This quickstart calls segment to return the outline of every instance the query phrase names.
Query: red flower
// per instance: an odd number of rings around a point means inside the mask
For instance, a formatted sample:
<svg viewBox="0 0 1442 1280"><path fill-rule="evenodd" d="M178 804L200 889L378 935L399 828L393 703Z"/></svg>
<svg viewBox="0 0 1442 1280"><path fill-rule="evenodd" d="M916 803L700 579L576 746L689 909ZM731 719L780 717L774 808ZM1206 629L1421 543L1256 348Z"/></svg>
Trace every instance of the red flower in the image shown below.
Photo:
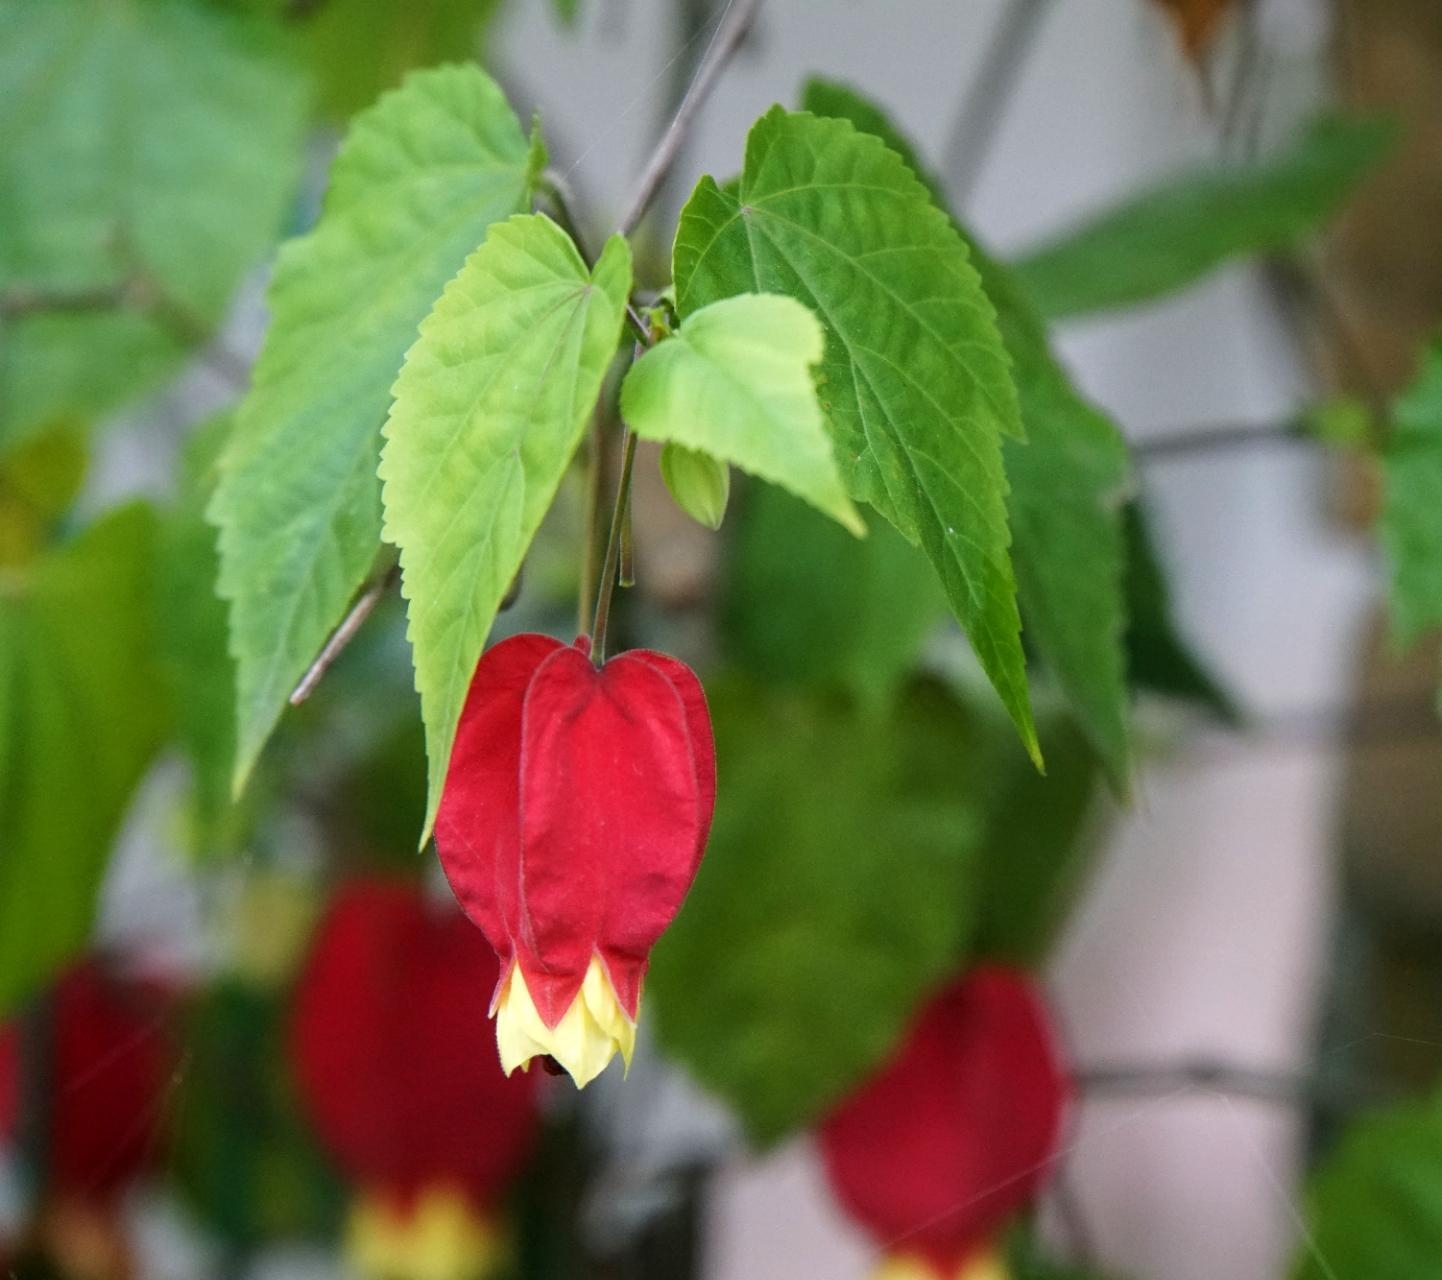
<svg viewBox="0 0 1442 1280"><path fill-rule="evenodd" d="M537 1125L532 1079L504 1077L487 1050L486 999L498 976L495 957L458 912L427 903L416 886L379 878L351 882L339 891L321 924L296 990L290 1025L291 1058L304 1111L338 1166L363 1189L349 1238L352 1260L363 1272L381 1274L467 1274L480 1271L494 1247L491 1219L499 1198L529 1156Z"/></svg>
<svg viewBox="0 0 1442 1280"><path fill-rule="evenodd" d="M878 1074L828 1116L819 1133L830 1182L849 1213L887 1247L902 1246L903 1258L892 1261L893 1274L952 1278L976 1263L1010 1217L1034 1199L1049 1177L1059 1146L1069 1087L1044 1005L1029 979L1021 973L990 965L976 969L943 992L928 1006L896 1055Z"/></svg>
<svg viewBox="0 0 1442 1280"><path fill-rule="evenodd" d="M89 960L74 967L55 984L45 1015L49 1030L48 1057L43 1093L49 1112L44 1121L47 1140L45 1171L47 1197L109 1210L125 1191L154 1166L160 1153L170 1087L179 1061L170 1026L175 994L154 984L114 979ZM0 1135L14 1136L20 1117L20 1033L17 1026L0 1032Z"/></svg>
<svg viewBox="0 0 1442 1280"><path fill-rule="evenodd" d="M710 826L715 794L715 756L701 683L683 663L656 652L630 650L596 668L584 637L571 647L545 636L528 634L502 641L480 659L461 718L436 827L439 856L457 897L497 952L503 968L492 1004L502 1062L508 1073L538 1055L553 1056L582 1086L599 1073L618 1049L629 1063L648 954L679 909L698 868Z"/></svg>

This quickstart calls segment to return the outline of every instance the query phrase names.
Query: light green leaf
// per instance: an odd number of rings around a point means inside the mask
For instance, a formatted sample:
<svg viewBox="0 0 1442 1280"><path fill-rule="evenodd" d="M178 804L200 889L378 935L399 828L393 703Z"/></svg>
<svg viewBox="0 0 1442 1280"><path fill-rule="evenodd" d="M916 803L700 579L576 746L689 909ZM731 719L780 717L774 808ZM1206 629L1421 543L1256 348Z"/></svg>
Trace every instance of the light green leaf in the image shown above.
<svg viewBox="0 0 1442 1280"><path fill-rule="evenodd" d="M695 520L712 529L719 529L728 506L730 490L730 470L726 463L717 460L709 454L674 443L667 443L661 451L659 467L663 480L677 505Z"/></svg>
<svg viewBox="0 0 1442 1280"><path fill-rule="evenodd" d="M621 410L627 424L640 438L674 442L707 453L794 493L860 536L867 531L842 484L810 371L822 358L826 340L820 324L806 307L786 296L750 294L727 298L689 313L675 335L646 353L630 370L621 388Z"/></svg>
<svg viewBox="0 0 1442 1280"><path fill-rule="evenodd" d="M0 450L48 424L93 417L158 384L216 327L244 273L257 265L279 234L299 176L306 109L304 83L268 22L178 0L0 0L0 299Z"/></svg>
<svg viewBox="0 0 1442 1280"><path fill-rule="evenodd" d="M1308 1197L1308 1244L1299 1249L1293 1273L1294 1280L1414 1280L1434 1274L1442 1249L1442 1097L1382 1109L1355 1122L1312 1179Z"/></svg>
<svg viewBox="0 0 1442 1280"><path fill-rule="evenodd" d="M1388 120L1323 115L1286 148L1254 165L1211 166L1185 173L1090 218L1081 227L1025 255L1014 267L1022 286L1047 317L1056 318L1128 306L1168 294L1189 285L1230 258L1292 247L1327 221L1394 145L1398 132Z"/></svg>
<svg viewBox="0 0 1442 1280"><path fill-rule="evenodd" d="M38 561L23 577L0 583L0 1018L5 1017L84 946L92 927L98 891L121 817L168 729L168 708L152 655L150 580L155 522L148 507L127 506L101 520L76 541Z"/></svg>
<svg viewBox="0 0 1442 1280"><path fill-rule="evenodd" d="M1391 563L1391 610L1398 642L1409 645L1428 629L1442 624L1442 342L1439 338L1428 353L1420 374L1394 407L1390 435L1382 458L1387 490L1380 531Z"/></svg>
<svg viewBox="0 0 1442 1280"><path fill-rule="evenodd" d="M1011 490L1007 503L1013 538L1012 554L1026 634L1059 681L1085 731L1119 789L1127 788L1132 763L1123 639L1126 621L1123 581L1125 557L1120 508L1131 480L1127 448L1113 423L1079 394L1051 352L1044 326L1008 271L981 251L965 230L956 224L997 313L1000 332L1012 363L1026 439L1005 442L1004 459ZM858 129L874 133L908 163L940 202L942 187L921 166L915 150L875 106L841 85L813 80L806 88L805 106L816 112L850 119Z"/></svg>
<svg viewBox="0 0 1442 1280"><path fill-rule="evenodd" d="M242 784L292 690L339 620L376 559L381 528L380 487L376 471L392 384L423 317L493 222L525 208L543 157L528 143L497 85L476 67L449 67L418 74L357 119L334 164L326 205L317 229L282 248L269 298L274 320L222 462L219 484L208 514L220 530L221 593L230 603L230 647L237 664L237 785Z"/></svg>
<svg viewBox="0 0 1442 1280"><path fill-rule="evenodd" d="M728 660L761 680L798 688L848 692L870 713L884 710L919 662L925 640L947 618L947 601L925 557L889 526L873 516L869 537L858 540L785 492L768 486L749 489L740 505L722 597L720 615L723 650Z"/></svg>
<svg viewBox="0 0 1442 1280"><path fill-rule="evenodd" d="M495 616L580 441L620 337L631 280L631 252L622 237L612 237L591 272L567 234L543 215L521 215L496 225L445 291L426 320L396 383L380 471L384 483L385 537L399 547L416 675L427 733L430 785L423 843L434 820L459 715L475 668Z"/></svg>
<svg viewBox="0 0 1442 1280"><path fill-rule="evenodd" d="M684 909L655 951L644 1000L663 1048L736 1109L754 1141L767 1145L807 1125L886 1056L929 988L955 971L974 921L973 858L978 824L966 790L974 743L968 721L947 694L932 686L918 687L882 721L816 698L766 697L750 686L723 679L707 682L726 800L719 808L705 859Z"/></svg>
<svg viewBox="0 0 1442 1280"><path fill-rule="evenodd" d="M844 121L787 113L777 106L752 127L744 169L734 195L703 178L683 213L673 251L678 306L684 319L720 299L748 292L787 293L817 312L828 334L819 387L847 487L925 549L973 646L1033 756L1039 757L1031 715L1008 542L1001 437L1021 433L1015 393L994 316L960 238L900 157Z"/></svg>

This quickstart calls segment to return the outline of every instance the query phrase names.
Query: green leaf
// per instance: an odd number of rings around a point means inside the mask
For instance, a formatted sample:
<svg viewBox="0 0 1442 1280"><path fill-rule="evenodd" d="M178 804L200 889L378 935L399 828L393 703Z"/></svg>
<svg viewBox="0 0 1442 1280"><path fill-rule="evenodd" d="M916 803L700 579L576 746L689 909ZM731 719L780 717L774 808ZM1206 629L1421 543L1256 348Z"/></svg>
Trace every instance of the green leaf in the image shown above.
<svg viewBox="0 0 1442 1280"><path fill-rule="evenodd" d="M215 328L244 273L259 262L279 234L300 174L306 109L304 81L266 21L179 0L0 0L0 229L0 450L50 423L91 418L158 384Z"/></svg>
<svg viewBox="0 0 1442 1280"><path fill-rule="evenodd" d="M106 516L75 541L37 562L22 579L0 582L0 1020L84 947L92 926L99 887L120 820L167 731L168 707L152 657L150 580L155 522L149 509L136 504Z"/></svg>
<svg viewBox="0 0 1442 1280"><path fill-rule="evenodd" d="M1211 166L1187 172L1092 217L1079 228L1025 255L1015 268L1022 286L1047 317L1057 318L1129 306L1168 294L1192 283L1233 257L1291 248L1326 222L1393 147L1398 132L1390 121L1329 115L1320 117L1289 146L1254 166Z"/></svg>
<svg viewBox="0 0 1442 1280"><path fill-rule="evenodd" d="M385 537L399 547L418 689L427 733L430 784L423 844L434 820L457 723L475 666L499 607L553 498L585 429L620 337L632 281L630 250L623 238L613 235L591 272L568 235L543 215L520 215L496 226L447 288L424 323L397 381L380 470L384 485Z"/></svg>
<svg viewBox="0 0 1442 1280"><path fill-rule="evenodd" d="M552 0L552 7L559 21L565 25L569 26L574 24L579 12L580 0Z"/></svg>
<svg viewBox="0 0 1442 1280"><path fill-rule="evenodd" d="M211 852L222 837L223 820L231 807L231 781L235 747L235 667L227 649L227 610L216 589L219 566L216 531L203 517L217 478L216 457L233 427L233 417L227 412L204 424L187 444L180 498L161 524L157 549L155 633L158 657L172 697L178 734L191 766L192 837L197 852Z"/></svg>
<svg viewBox="0 0 1442 1280"><path fill-rule="evenodd" d="M450 62L479 61L491 19L500 5L497 0L326 0L310 0L301 18L288 17L317 81L321 109L341 121L372 104L381 92L394 88L413 70ZM294 0L268 0L269 7L294 7Z"/></svg>
<svg viewBox="0 0 1442 1280"><path fill-rule="evenodd" d="M1109 419L1082 397L1051 353L1045 327L1007 269L984 254L960 224L956 224L998 317L998 326L1013 369L1026 438L1006 440L1003 455L1011 490L1008 501L1018 593L1027 636L1059 681L1085 731L1119 789L1127 788L1132 763L1123 639L1126 621L1123 585L1125 553L1119 506L1131 482L1128 454L1120 433ZM914 148L875 106L841 85L814 80L806 88L807 109L852 120L857 128L874 134L900 155L941 202L941 184L921 167Z"/></svg>
<svg viewBox="0 0 1442 1280"><path fill-rule="evenodd" d="M1431 347L1418 377L1394 407L1390 435L1382 459L1387 490L1380 531L1391 565L1390 599L1394 628L1400 644L1410 644L1428 629L1442 624L1442 342L1441 338Z"/></svg>
<svg viewBox="0 0 1442 1280"><path fill-rule="evenodd" d="M934 686L918 687L884 720L858 714L832 701L763 695L753 687L724 679L707 682L727 802L719 806L706 858L684 909L656 950L644 997L662 1046L737 1110L753 1140L767 1145L805 1126L885 1057L928 989L955 969L973 923L972 861L977 817L964 796L973 736L952 699Z"/></svg>
<svg viewBox="0 0 1442 1280"><path fill-rule="evenodd" d="M1225 723L1238 723L1241 716L1233 700L1188 648L1176 629L1169 589L1156 548L1145 507L1139 500L1126 507L1123 530L1127 547L1127 603L1131 623L1127 638L1129 671L1136 688L1204 706Z"/></svg>
<svg viewBox="0 0 1442 1280"><path fill-rule="evenodd" d="M675 335L649 351L631 368L621 388L621 410L627 424L640 438L671 442L705 452L790 491L860 536L867 531L844 489L810 371L821 359L826 345L823 330L810 310L788 297L752 293L729 298L690 312Z"/></svg>
<svg viewBox="0 0 1442 1280"><path fill-rule="evenodd" d="M677 305L684 319L717 300L748 292L779 292L796 298L818 314L828 334L819 389L847 487L925 549L973 646L1033 756L1040 760L1031 715L1008 542L1001 437L1021 433L1015 393L994 316L959 236L900 158L844 121L787 113L777 106L752 127L744 169L734 195L705 177L683 212L674 247Z"/></svg>
<svg viewBox="0 0 1442 1280"><path fill-rule="evenodd" d="M851 693L869 712L884 709L919 661L924 641L947 616L947 602L925 557L889 526L873 518L869 537L858 540L787 493L768 486L750 489L741 504L721 602L722 643L728 659L756 678L789 686Z"/></svg>
<svg viewBox="0 0 1442 1280"><path fill-rule="evenodd" d="M993 737L985 775L986 826L978 862L977 912L978 930L972 946L977 956L1030 967L1045 961L1095 860L1096 842L1086 838L1088 821L1095 811L1099 774L1094 754L1078 729L1058 716L1053 723L1043 716L1039 721L1047 751L1047 776L1039 777L997 732Z"/></svg>
<svg viewBox="0 0 1442 1280"><path fill-rule="evenodd" d="M423 317L492 223L524 208L544 157L528 145L498 86L475 67L449 67L418 74L357 119L334 164L325 210L314 232L282 248L269 296L273 320L255 375L221 462L221 476L208 516L220 528L220 592L230 603L230 646L237 665L237 786L243 783L294 686L332 631L376 560L381 526L380 485L376 471L392 384Z"/></svg>
<svg viewBox="0 0 1442 1280"><path fill-rule="evenodd" d="M677 505L699 523L713 529L719 529L728 506L730 490L730 471L727 464L702 451L687 448L673 442L665 445L660 453L659 467L663 480Z"/></svg>
<svg viewBox="0 0 1442 1280"><path fill-rule="evenodd" d="M1309 1189L1307 1226L1311 1242L1298 1251L1293 1280L1413 1280L1433 1274L1442 1251L1442 1096L1377 1111L1355 1122L1313 1178Z"/></svg>
<svg viewBox="0 0 1442 1280"><path fill-rule="evenodd" d="M25 564L41 550L54 527L75 500L85 475L88 459L82 435L73 429L57 428L31 436L0 458L0 569Z"/></svg>

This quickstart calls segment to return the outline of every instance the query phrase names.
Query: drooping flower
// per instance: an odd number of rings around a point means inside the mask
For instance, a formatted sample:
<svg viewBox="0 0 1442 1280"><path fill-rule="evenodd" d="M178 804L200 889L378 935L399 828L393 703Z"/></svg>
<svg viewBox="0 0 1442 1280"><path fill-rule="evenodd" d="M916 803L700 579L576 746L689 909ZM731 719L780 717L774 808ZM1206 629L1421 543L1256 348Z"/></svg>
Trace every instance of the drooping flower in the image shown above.
<svg viewBox="0 0 1442 1280"><path fill-rule="evenodd" d="M302 1107L323 1145L360 1192L347 1235L348 1258L361 1274L422 1280L459 1280L488 1273L499 1255L498 1201L530 1156L537 1125L533 1079L504 1077L489 1050L485 1008L498 971L492 951L453 907L428 903L418 888L403 881L373 878L353 881L340 889L320 925L296 989L290 1024L291 1058Z"/></svg>
<svg viewBox="0 0 1442 1280"><path fill-rule="evenodd" d="M33 1124L43 1136L37 1200L19 1248L28 1257L43 1258L66 1273L118 1279L131 1272L130 1249L119 1211L126 1193L156 1168L162 1153L180 1052L173 1032L178 993L170 984L113 974L90 958L69 969L53 986L33 1027L0 1027L0 1144L26 1140L21 1126ZM27 1114L26 1095L31 1083L21 1076L32 1042L36 1063L44 1065L38 1096L44 1112Z"/></svg>
<svg viewBox="0 0 1442 1280"><path fill-rule="evenodd" d="M715 794L715 755L704 693L694 673L675 658L645 650L623 652L597 668L584 638L569 646L545 636L528 634L506 639L489 650L478 664L458 730L435 831L440 858L457 898L501 958L501 975L492 1003L502 1064L508 1073L543 1054L557 1061L581 1087L601 1071L618 1050L629 1064L649 952L678 911L698 869L710 826Z"/></svg>
<svg viewBox="0 0 1442 1280"><path fill-rule="evenodd" d="M1049 1178L1059 1147L1070 1088L1045 1006L1030 980L1019 971L983 965L946 989L925 1009L893 1059L825 1119L818 1135L829 1180L846 1211L890 1251L876 1280L1004 1280L1006 1271L993 1249L1010 1218L1033 1200Z"/></svg>

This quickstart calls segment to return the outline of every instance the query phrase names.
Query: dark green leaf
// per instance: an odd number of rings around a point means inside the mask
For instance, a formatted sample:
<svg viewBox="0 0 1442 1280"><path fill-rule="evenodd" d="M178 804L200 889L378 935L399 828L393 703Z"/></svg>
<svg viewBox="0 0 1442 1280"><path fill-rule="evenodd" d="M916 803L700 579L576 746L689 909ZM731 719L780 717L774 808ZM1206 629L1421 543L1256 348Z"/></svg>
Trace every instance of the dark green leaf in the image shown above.
<svg viewBox="0 0 1442 1280"><path fill-rule="evenodd" d="M304 83L265 21L180 0L0 0L0 333L0 450L46 424L88 419L161 382L218 323L243 273L257 264L278 236L299 175L305 116Z"/></svg>
<svg viewBox="0 0 1442 1280"><path fill-rule="evenodd" d="M136 505L109 514L71 544L36 562L23 578L0 579L0 1019L83 948L92 927L97 895L117 829L137 784L167 733L169 711L152 655L150 581L155 523L149 508Z"/></svg>
<svg viewBox="0 0 1442 1280"><path fill-rule="evenodd" d="M450 67L418 74L357 119L334 165L325 209L316 230L283 248L269 295L273 319L250 394L240 406L208 517L220 528L221 592L230 602L230 647L237 664L237 782L243 782L291 692L373 567L381 531L380 484L376 472L392 383L426 313L492 224L526 207L543 156L528 144L499 87L476 67Z"/></svg>
<svg viewBox="0 0 1442 1280"><path fill-rule="evenodd" d="M1298 1251L1293 1280L1416 1280L1433 1275L1442 1252L1442 1097L1381 1110L1356 1122L1311 1181L1307 1224L1310 1240Z"/></svg>
<svg viewBox="0 0 1442 1280"><path fill-rule="evenodd" d="M957 234L898 156L847 122L777 109L768 112L751 130L743 173L735 196L703 178L683 213L673 251L678 306L683 318L722 298L748 292L787 293L816 311L828 333L819 379L843 476L853 497L870 502L910 540L920 543L940 576L951 604L1029 749L1039 759L1031 715L1010 559L1000 440L1021 431L1014 389L991 307Z"/></svg>
<svg viewBox="0 0 1442 1280"><path fill-rule="evenodd" d="M1229 724L1237 721L1240 715L1231 697L1196 658L1176 630L1168 587L1143 505L1138 501L1127 506L1124 523L1127 552L1127 601L1131 623L1127 638L1129 668L1134 685L1139 689L1198 704Z"/></svg>
<svg viewBox="0 0 1442 1280"><path fill-rule="evenodd" d="M872 517L869 537L859 540L790 495L767 486L753 486L741 501L722 602L721 620L724 648L731 661L756 677L796 687L847 691L873 711L883 708L918 662L925 639L947 615L946 600L924 556L888 525Z"/></svg>
<svg viewBox="0 0 1442 1280"><path fill-rule="evenodd" d="M73 429L58 428L31 436L0 458L0 569L22 565L39 553L62 515L68 510L78 493L85 474L88 459L82 435Z"/></svg>
<svg viewBox="0 0 1442 1280"><path fill-rule="evenodd" d="M1123 594L1124 548L1119 509L1131 480L1127 450L1114 424L1079 394L1050 351L1045 327L1007 270L983 252L960 224L956 224L997 313L999 330L1012 361L1026 440L1008 439L1003 456L1011 488L1008 503L1019 597L1027 637L1056 676L1117 787L1125 791L1130 771L1129 701L1124 663L1123 635L1126 619ZM921 167L915 150L875 106L841 85L812 80L805 93L808 110L850 119L858 129L874 133L908 163L940 202L943 198L941 184Z"/></svg>
<svg viewBox="0 0 1442 1280"><path fill-rule="evenodd" d="M646 992L663 1047L736 1108L754 1140L768 1144L805 1125L886 1056L925 992L955 967L975 917L972 872L977 817L965 798L965 776L974 740L967 720L947 694L933 687L918 688L883 721L830 702L791 696L769 697L751 687L722 679L708 683L725 795L698 880L682 913L656 950Z"/></svg>
<svg viewBox="0 0 1442 1280"><path fill-rule="evenodd" d="M1398 131L1386 120L1322 116L1288 147L1252 166L1211 166L1185 173L1092 217L1079 228L1027 254L1014 266L1022 286L1045 315L1054 318L1123 307L1175 292L1234 257L1289 248L1323 225L1393 146Z"/></svg>

